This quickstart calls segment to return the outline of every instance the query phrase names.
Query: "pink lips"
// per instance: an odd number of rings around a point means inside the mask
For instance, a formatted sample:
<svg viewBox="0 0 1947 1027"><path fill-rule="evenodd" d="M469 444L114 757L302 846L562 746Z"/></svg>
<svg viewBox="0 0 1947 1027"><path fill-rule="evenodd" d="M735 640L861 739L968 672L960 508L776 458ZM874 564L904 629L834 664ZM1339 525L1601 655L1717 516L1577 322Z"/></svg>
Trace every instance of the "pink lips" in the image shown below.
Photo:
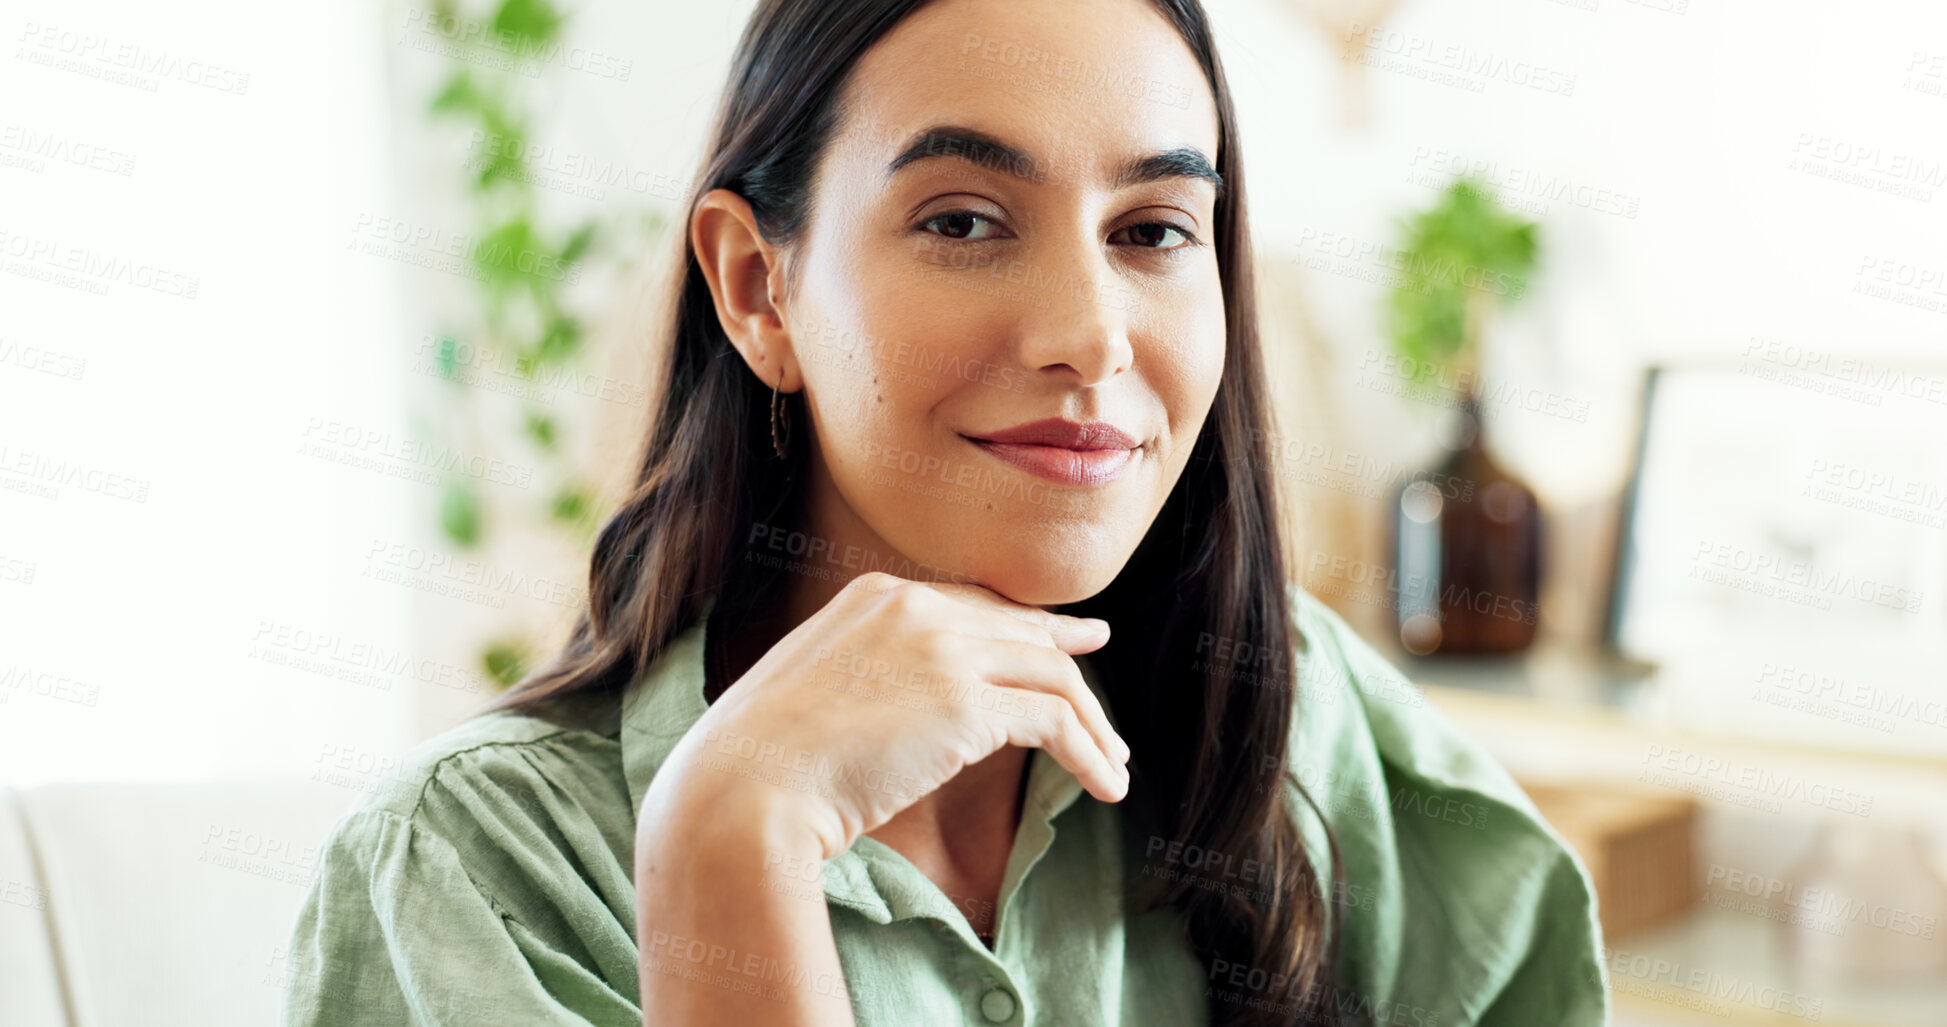
<svg viewBox="0 0 1947 1027"><path fill-rule="evenodd" d="M978 436L965 436L974 444L1005 462L1042 477L1068 485L1087 486L1103 484L1118 478L1135 461L1138 445L1128 434L1106 422L1077 423L1058 418L1049 418Z"/></svg>

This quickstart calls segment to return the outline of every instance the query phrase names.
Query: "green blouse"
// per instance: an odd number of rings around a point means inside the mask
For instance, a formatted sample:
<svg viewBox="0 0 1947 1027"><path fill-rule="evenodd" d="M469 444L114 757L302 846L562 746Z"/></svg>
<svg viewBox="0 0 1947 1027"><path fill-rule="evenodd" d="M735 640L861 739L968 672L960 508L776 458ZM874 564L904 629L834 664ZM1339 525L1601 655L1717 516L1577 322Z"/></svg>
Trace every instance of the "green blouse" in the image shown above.
<svg viewBox="0 0 1947 1027"><path fill-rule="evenodd" d="M637 810L649 782L680 736L704 713L704 617L677 638L639 683L588 725L566 727L524 714L480 716L422 745L387 787L332 828L293 934L289 1024L641 1024L632 857ZM1292 765L1319 813L1290 793L1321 880L1333 880L1319 812L1330 825L1345 865L1337 902L1348 1019L1409 1027L1491 1024L1597 1025L1606 1022L1607 981L1588 873L1502 769L1430 710L1422 694L1310 594L1291 589L1301 634ZM1205 1025L1208 1001L1267 1004L1265 971L1220 960L1201 964L1169 908L1131 916L1121 902L1126 875L1189 876L1199 887L1257 889L1256 868L1124 829L1119 805L1098 802L1046 752L1033 752L1023 815L998 898L997 939L992 951L975 936L958 906L895 850L867 836L819 868L779 868L777 887L822 887L858 1025ZM779 967L728 956L702 966L732 988L838 985L785 979Z"/></svg>

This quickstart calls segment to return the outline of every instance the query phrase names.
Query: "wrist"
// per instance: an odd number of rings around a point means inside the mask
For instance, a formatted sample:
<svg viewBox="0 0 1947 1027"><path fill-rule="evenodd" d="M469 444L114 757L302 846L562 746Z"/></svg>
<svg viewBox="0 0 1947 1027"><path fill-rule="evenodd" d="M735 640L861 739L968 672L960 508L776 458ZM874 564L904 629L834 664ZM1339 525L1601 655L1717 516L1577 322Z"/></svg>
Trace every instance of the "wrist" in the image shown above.
<svg viewBox="0 0 1947 1027"><path fill-rule="evenodd" d="M679 845L694 858L711 862L753 855L770 858L822 860L836 854L840 847L829 845L815 815L816 800L768 784L701 768L679 767L672 758L652 780L639 813L636 833L638 860L665 845Z"/></svg>

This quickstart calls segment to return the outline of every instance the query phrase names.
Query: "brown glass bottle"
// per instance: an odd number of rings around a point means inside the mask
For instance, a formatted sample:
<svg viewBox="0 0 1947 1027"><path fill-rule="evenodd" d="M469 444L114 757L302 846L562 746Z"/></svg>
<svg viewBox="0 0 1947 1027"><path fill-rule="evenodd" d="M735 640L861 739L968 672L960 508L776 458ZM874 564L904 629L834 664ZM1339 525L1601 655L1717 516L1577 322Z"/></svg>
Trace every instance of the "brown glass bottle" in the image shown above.
<svg viewBox="0 0 1947 1027"><path fill-rule="evenodd" d="M1393 493L1391 511L1397 629L1402 646L1414 654L1486 654L1518 652L1532 644L1539 622L1538 598L1541 572L1542 519L1535 495L1520 479L1493 460L1482 443L1479 405L1470 391L1459 404L1448 454L1436 468L1415 474Z"/></svg>

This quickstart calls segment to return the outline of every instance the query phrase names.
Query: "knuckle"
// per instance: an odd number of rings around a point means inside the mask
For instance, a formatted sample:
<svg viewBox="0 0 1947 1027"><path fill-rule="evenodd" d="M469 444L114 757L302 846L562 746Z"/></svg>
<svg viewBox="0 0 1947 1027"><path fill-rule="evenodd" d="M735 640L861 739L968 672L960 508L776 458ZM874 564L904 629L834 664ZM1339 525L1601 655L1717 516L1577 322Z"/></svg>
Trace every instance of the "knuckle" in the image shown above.
<svg viewBox="0 0 1947 1027"><path fill-rule="evenodd" d="M1078 666L1072 658L1065 658L1064 663L1066 668L1065 679L1070 692L1077 703L1095 704L1096 700Z"/></svg>
<svg viewBox="0 0 1947 1027"><path fill-rule="evenodd" d="M868 571L853 578L844 585L842 591L870 596L881 594L889 588L893 580L892 576L880 571Z"/></svg>
<svg viewBox="0 0 1947 1027"><path fill-rule="evenodd" d="M976 705L963 701L950 701L943 704L948 720L963 729L986 720Z"/></svg>
<svg viewBox="0 0 1947 1027"><path fill-rule="evenodd" d="M1059 735L1073 743L1084 741L1086 733L1074 707L1066 702L1058 702L1053 704L1054 729Z"/></svg>
<svg viewBox="0 0 1947 1027"><path fill-rule="evenodd" d="M929 628L919 632L915 641L920 656L929 672L936 674L943 669L952 669L960 666L964 655L961 644L954 634L943 629Z"/></svg>
<svg viewBox="0 0 1947 1027"><path fill-rule="evenodd" d="M899 583L888 586L884 594L885 601L894 613L903 616L910 616L921 612L931 593L923 586L910 581L895 579Z"/></svg>

